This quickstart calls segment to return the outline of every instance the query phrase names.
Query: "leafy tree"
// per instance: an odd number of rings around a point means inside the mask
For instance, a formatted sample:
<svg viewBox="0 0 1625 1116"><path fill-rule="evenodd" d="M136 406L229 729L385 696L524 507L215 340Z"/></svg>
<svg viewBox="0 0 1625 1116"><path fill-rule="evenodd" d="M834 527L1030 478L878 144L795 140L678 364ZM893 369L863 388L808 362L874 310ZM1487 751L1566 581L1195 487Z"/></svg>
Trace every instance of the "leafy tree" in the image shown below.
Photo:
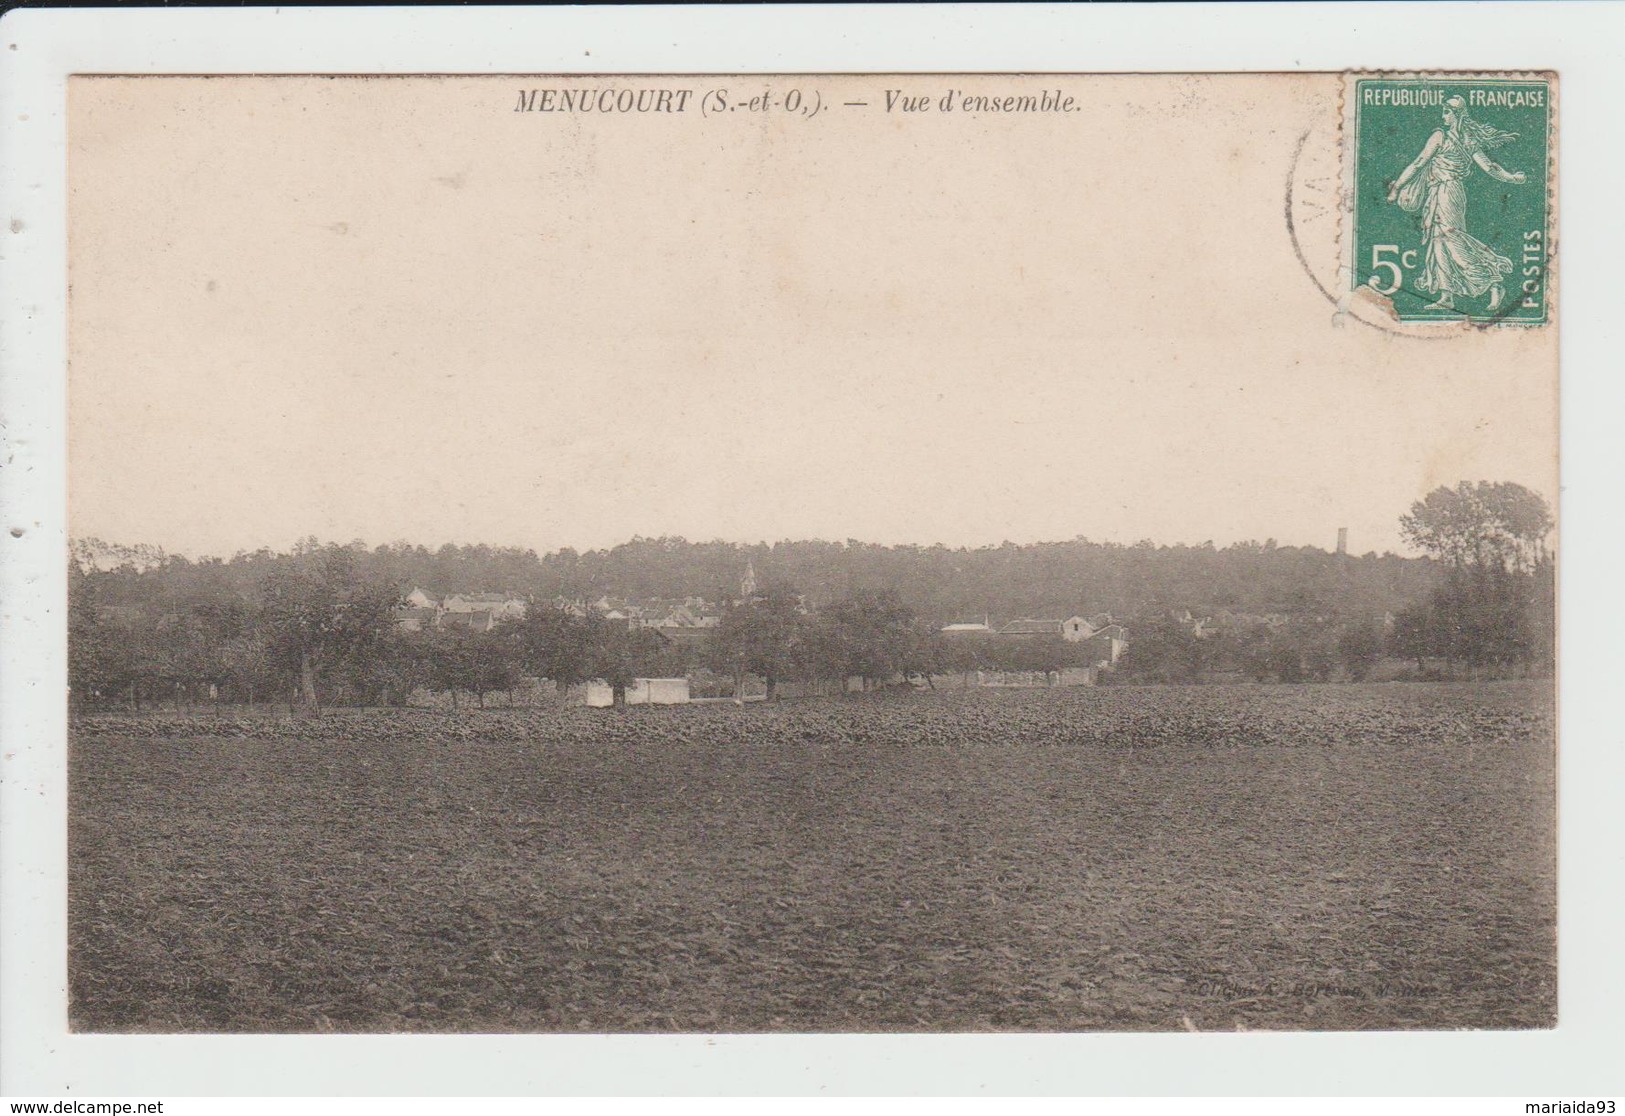
<svg viewBox="0 0 1625 1116"><path fill-rule="evenodd" d="M522 675L522 646L500 625L490 631L478 632L461 629L435 629L425 634L428 638L414 641L423 649L426 665L426 675L437 688L450 692L454 711L458 706L458 692L473 693L480 708L485 708L487 694L500 691L511 691Z"/></svg>
<svg viewBox="0 0 1625 1116"><path fill-rule="evenodd" d="M1118 673L1131 680L1182 683L1194 682L1211 664L1213 650L1209 641L1196 637L1191 629L1173 619L1166 610L1159 610L1151 615L1134 621L1131 626L1133 637L1117 666Z"/></svg>
<svg viewBox="0 0 1625 1116"><path fill-rule="evenodd" d="M949 638L938 634L935 639L942 648L939 658L947 669L968 673L973 670L986 669L993 665L992 653L996 645L996 640L989 636L955 637Z"/></svg>
<svg viewBox="0 0 1625 1116"><path fill-rule="evenodd" d="M929 686L935 690L934 677L957 673L966 673L986 664L987 655L977 640L945 637L940 631L919 632L912 644L905 670L922 675Z"/></svg>
<svg viewBox="0 0 1625 1116"><path fill-rule="evenodd" d="M1548 554L1536 566L1529 579L1527 601L1524 613L1523 636L1529 650L1527 662L1533 671L1548 675L1555 669L1557 622L1556 563Z"/></svg>
<svg viewBox="0 0 1625 1116"><path fill-rule="evenodd" d="M264 640L257 634L242 634L224 640L214 649L218 670L237 695L252 705L262 695L273 693L277 684L273 657Z"/></svg>
<svg viewBox="0 0 1625 1116"><path fill-rule="evenodd" d="M1392 653L1398 657L1414 660L1419 673L1423 670L1425 658L1441 653L1442 639L1438 632L1433 603L1425 600L1403 608L1396 616L1389 643Z"/></svg>
<svg viewBox="0 0 1625 1116"><path fill-rule="evenodd" d="M981 658L994 669L1010 671L1028 671L1048 673L1074 667L1092 666L1090 659L1095 648L1085 642L1069 642L1059 635L1046 635L1027 638L1001 638L991 641L982 652Z"/></svg>
<svg viewBox="0 0 1625 1116"><path fill-rule="evenodd" d="M859 593L841 598L819 615L820 635L816 641L822 669L826 676L863 678L866 688L885 681L908 668L918 638L913 611L901 603L894 591L887 590L876 593Z"/></svg>
<svg viewBox="0 0 1625 1116"><path fill-rule="evenodd" d="M355 692L360 703L366 705L402 705L418 687L435 688L438 678L434 654L438 646L437 633L408 632L392 629L381 634L365 655L349 662L348 684Z"/></svg>
<svg viewBox="0 0 1625 1116"><path fill-rule="evenodd" d="M1448 666L1463 663L1475 673L1502 673L1535 659L1544 649L1533 646L1532 633L1549 629L1536 612L1538 596L1535 577L1496 566L1474 566L1452 570L1444 585L1433 596L1430 603L1435 615L1435 628L1442 638L1437 651L1446 657Z"/></svg>
<svg viewBox="0 0 1625 1116"><path fill-rule="evenodd" d="M533 601L522 618L505 625L505 631L517 646L521 664L539 677L551 679L560 693L592 678L595 631L593 618L575 614L565 609Z"/></svg>
<svg viewBox="0 0 1625 1116"><path fill-rule="evenodd" d="M523 675L516 642L506 637L500 625L491 631L473 634L470 640L472 687L483 709L487 693L505 691L511 692Z"/></svg>
<svg viewBox="0 0 1625 1116"><path fill-rule="evenodd" d="M1408 543L1454 566L1495 566L1529 573L1546 554L1545 540L1555 525L1548 504L1539 495L1516 483L1461 482L1453 489L1441 486L1413 505L1409 513L1401 518L1401 532Z"/></svg>
<svg viewBox="0 0 1625 1116"><path fill-rule="evenodd" d="M647 629L634 629L621 622L591 616L586 621L590 635L587 676L606 682L612 690L614 704L621 707L625 704L627 688L635 678L652 673L665 649L661 636Z"/></svg>
<svg viewBox="0 0 1625 1116"><path fill-rule="evenodd" d="M115 628L103 622L98 611L99 597L95 583L76 562L69 567L68 668L71 702L77 707L99 704L132 683L133 677L128 660L128 645Z"/></svg>
<svg viewBox="0 0 1625 1116"><path fill-rule="evenodd" d="M473 644L474 634L466 630L437 628L424 632L422 644L427 675L433 688L450 693L453 711L458 709L458 693L475 691L478 686L478 672Z"/></svg>
<svg viewBox="0 0 1625 1116"><path fill-rule="evenodd" d="M755 674L765 679L768 701L775 700L779 681L808 669L812 646L809 640L809 622L802 610L799 594L787 587L777 586L726 611L719 625L708 639L705 650L706 665L717 672L734 678L736 696L743 696L744 675Z"/></svg>
<svg viewBox="0 0 1625 1116"><path fill-rule="evenodd" d="M341 663L366 656L392 626L391 613L398 595L390 588L361 581L355 576L355 553L343 547L305 548L298 563L266 576L262 590L261 622L271 654L282 670L297 680L303 712L320 714L318 682Z"/></svg>
<svg viewBox="0 0 1625 1116"><path fill-rule="evenodd" d="M1474 674L1549 665L1555 640L1555 603L1553 563L1545 541L1554 525L1549 507L1539 495L1513 483L1463 482L1454 489L1438 488L1400 520L1407 540L1445 562L1446 578L1428 597L1425 618L1410 610L1402 613L1402 639L1407 654L1421 665L1423 654L1445 657L1447 672L1464 663Z"/></svg>
<svg viewBox="0 0 1625 1116"><path fill-rule="evenodd" d="M1337 656L1350 678L1359 681L1365 680L1382 659L1384 649L1382 633L1373 622L1357 622L1344 628L1337 638Z"/></svg>

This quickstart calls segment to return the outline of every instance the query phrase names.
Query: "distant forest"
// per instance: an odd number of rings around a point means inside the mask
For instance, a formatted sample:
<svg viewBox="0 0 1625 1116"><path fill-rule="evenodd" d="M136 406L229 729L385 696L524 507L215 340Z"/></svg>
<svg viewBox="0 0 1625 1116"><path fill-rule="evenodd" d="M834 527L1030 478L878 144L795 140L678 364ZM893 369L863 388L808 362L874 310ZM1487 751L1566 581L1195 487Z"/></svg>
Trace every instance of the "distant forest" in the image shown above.
<svg viewBox="0 0 1625 1116"><path fill-rule="evenodd" d="M1543 498L1517 484L1480 482L1437 488L1400 518L1402 536L1429 557L1359 556L1266 544L1167 546L1064 542L965 549L803 541L751 546L658 537L586 553L478 546L342 545L308 538L285 554L266 550L194 561L147 546L125 547L91 539L74 542L69 571L69 676L80 707L226 694L247 699L296 687L307 712L327 701L391 704L422 688L477 696L512 689L520 678L550 679L559 688L594 679L610 683L619 700L632 680L703 668L732 678L740 695L747 674L764 678L770 697L780 679L824 685L861 677L866 687L910 674L925 678L977 669L1043 671L1100 666L1090 639L967 639L939 631L946 622L1112 616L1128 629L1121 658L1115 638L1108 673L1112 681L1184 683L1237 675L1261 682L1364 680L1384 657L1414 663L1416 678L1549 673L1555 647L1555 558L1546 543L1555 523ZM531 603L496 626L463 631L413 628L399 606L414 587L434 597L492 592ZM698 647L685 647L615 610L627 604L695 598L711 601L716 619Z"/></svg>
<svg viewBox="0 0 1625 1116"><path fill-rule="evenodd" d="M1391 554L1339 555L1315 547L1279 547L1273 541L1230 545L1122 545L1078 540L970 549L810 540L751 545L640 537L611 549L579 552L567 548L540 556L533 550L509 547L348 543L358 577L408 590L418 586L437 598L453 593L502 592L529 599L678 598L696 596L719 602L736 597L747 562L763 586L782 586L802 594L815 609L838 599L890 590L923 621L938 624L967 619L1059 618L1107 612L1126 620L1185 608L1198 615L1223 612L1362 619L1402 610L1425 599L1444 579L1444 564L1432 558L1406 558ZM150 607L163 601L254 599L264 576L321 547L309 538L288 554L262 550L193 561L147 546L125 547L92 539L75 542L74 558L95 582L99 604Z"/></svg>

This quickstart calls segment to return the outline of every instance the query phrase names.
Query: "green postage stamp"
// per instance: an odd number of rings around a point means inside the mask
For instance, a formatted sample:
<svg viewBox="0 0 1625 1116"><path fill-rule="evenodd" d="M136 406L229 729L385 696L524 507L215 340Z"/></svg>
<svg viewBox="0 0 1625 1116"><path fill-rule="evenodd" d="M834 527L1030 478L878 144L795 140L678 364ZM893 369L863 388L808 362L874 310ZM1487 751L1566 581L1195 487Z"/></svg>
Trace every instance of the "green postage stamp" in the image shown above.
<svg viewBox="0 0 1625 1116"><path fill-rule="evenodd" d="M1393 316L1402 321L1542 324L1549 318L1551 237L1550 180L1554 80L1543 74L1507 78L1445 75L1437 77L1357 77L1353 83L1352 237L1351 281L1391 302Z"/></svg>

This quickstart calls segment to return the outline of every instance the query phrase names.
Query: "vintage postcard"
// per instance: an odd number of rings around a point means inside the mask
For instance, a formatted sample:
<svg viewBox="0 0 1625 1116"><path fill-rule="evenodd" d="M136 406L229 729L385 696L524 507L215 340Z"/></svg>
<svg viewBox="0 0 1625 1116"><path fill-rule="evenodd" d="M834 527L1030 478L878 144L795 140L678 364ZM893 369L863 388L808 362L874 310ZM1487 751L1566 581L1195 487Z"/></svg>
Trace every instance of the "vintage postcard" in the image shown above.
<svg viewBox="0 0 1625 1116"><path fill-rule="evenodd" d="M772 1033L1351 1031L1553 1028L1558 1019L1555 732L1560 142L1555 72L74 76L68 81L69 1017L78 1033Z"/></svg>

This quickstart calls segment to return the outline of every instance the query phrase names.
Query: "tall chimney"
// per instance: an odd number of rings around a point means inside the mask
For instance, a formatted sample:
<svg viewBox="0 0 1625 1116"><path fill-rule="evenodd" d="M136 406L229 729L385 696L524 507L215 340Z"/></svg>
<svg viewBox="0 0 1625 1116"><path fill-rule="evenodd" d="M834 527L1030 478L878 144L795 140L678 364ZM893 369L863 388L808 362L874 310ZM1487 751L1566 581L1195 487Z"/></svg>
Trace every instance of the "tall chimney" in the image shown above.
<svg viewBox="0 0 1625 1116"><path fill-rule="evenodd" d="M1346 527L1340 527L1338 530L1336 552L1339 555L1346 555L1347 551L1347 536L1348 532Z"/></svg>

